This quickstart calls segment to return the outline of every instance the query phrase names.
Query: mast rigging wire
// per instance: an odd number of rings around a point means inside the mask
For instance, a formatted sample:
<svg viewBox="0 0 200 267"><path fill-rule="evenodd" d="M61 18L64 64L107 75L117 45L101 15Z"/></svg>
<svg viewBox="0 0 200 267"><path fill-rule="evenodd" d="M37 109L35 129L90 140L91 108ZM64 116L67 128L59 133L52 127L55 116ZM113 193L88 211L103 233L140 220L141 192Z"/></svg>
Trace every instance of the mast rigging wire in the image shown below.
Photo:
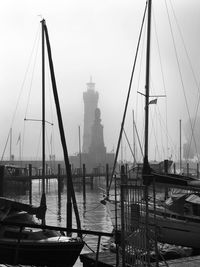
<svg viewBox="0 0 200 267"><path fill-rule="evenodd" d="M183 36L181 29L176 16L171 0L169 1L171 6L171 7L176 24L181 38L186 55L186 56L188 60L191 71L197 88L198 90L198 98L196 110L195 115L195 117L192 128L192 132L194 135L194 130L197 118L197 115L200 103L200 86L197 80L191 60L189 56ZM191 147L192 137L192 135L191 134L189 145L188 153L187 158L189 157L189 151ZM195 136L194 137L195 139Z"/></svg>
<svg viewBox="0 0 200 267"><path fill-rule="evenodd" d="M131 147L129 140L126 133L125 129L123 129L123 130L125 137L126 140L128 144L130 150L135 162L137 163L135 155L132 148Z"/></svg>
<svg viewBox="0 0 200 267"><path fill-rule="evenodd" d="M163 86L164 91L165 95L167 95L166 90L166 85L164 75L162 60L161 58L160 45L159 43L157 30L156 21L154 11L153 13L153 19L155 32L156 40L158 51L159 61L161 70L161 74ZM165 122L166 132L168 132L168 108L167 101L165 101ZM167 152L166 154L168 158L168 148L169 144L168 135L166 137L166 145Z"/></svg>
<svg viewBox="0 0 200 267"><path fill-rule="evenodd" d="M110 186L111 188L112 181L116 166L119 150L123 130L125 121L126 113L128 105L129 98L132 84L133 76L136 64L137 57L142 33L144 23L147 7L147 0L146 2L145 9L144 11L141 28L140 30L139 37L136 50L136 54L135 57L131 74L131 78L130 79L128 92L126 100L125 108L122 121L119 138L118 141L117 148L114 161L113 168L111 176L110 183L108 189L108 193L110 190Z"/></svg>
<svg viewBox="0 0 200 267"><path fill-rule="evenodd" d="M175 53L177 64L180 77L180 79L184 96L185 101L186 105L186 107L189 119L191 129L192 133L192 136L194 141L197 157L199 162L199 156L198 154L196 141L194 137L193 127L192 124L191 117L188 104L185 90L185 86L184 86L182 74L179 61L177 49L175 44L175 40L172 28L172 26L169 13L168 7L166 1L167 0L165 0L165 4L167 12L168 20L173 43Z"/></svg>
<svg viewBox="0 0 200 267"><path fill-rule="evenodd" d="M8 135L5 147L4 148L1 158L1 161L3 161L4 156L7 145L9 135L10 131L10 128L12 128L12 124L13 125L19 103L23 90L27 76L30 66L32 57L33 57L33 53L35 49L36 43L38 38L39 32L39 28L38 26L38 30L37 30L35 39L33 45L30 56L29 57L28 64L25 72L24 77L20 90L17 100L17 101L13 114L11 122L11 126L10 126Z"/></svg>

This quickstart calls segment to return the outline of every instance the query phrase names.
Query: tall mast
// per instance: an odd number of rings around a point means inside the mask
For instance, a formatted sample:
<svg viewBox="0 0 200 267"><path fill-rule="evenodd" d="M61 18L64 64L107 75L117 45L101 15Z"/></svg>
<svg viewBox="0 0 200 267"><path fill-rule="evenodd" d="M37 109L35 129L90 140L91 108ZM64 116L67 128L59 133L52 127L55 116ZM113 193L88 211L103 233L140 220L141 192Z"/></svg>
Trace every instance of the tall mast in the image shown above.
<svg viewBox="0 0 200 267"><path fill-rule="evenodd" d="M51 50L48 33L48 31L45 23L44 25L45 39L46 41L48 58L49 60L49 64L51 76L52 86L54 97L56 108L60 133L61 141L63 149L64 158L67 174L67 226L68 228L72 228L72 205L71 200L73 201L73 205L78 229L81 229L81 224L78 211L74 189L72 179L71 168L69 160L66 142L65 137L64 129L61 112L56 82L53 63L52 59Z"/></svg>
<svg viewBox="0 0 200 267"><path fill-rule="evenodd" d="M146 60L146 77L145 90L146 88L145 97L145 136L144 155L144 160L143 173L145 174L149 174L150 170L148 159L148 136L149 118L149 85L150 67L150 48L151 30L151 0L149 0L148 3L148 13L147 32L147 41Z"/></svg>
<svg viewBox="0 0 200 267"><path fill-rule="evenodd" d="M146 77L145 90L146 88L145 97L145 137L144 152L143 173L143 183L145 186L145 192L144 190L145 198L144 196L146 207L146 216L145 220L146 236L146 241L147 257L148 263L147 261L147 266L150 266L150 253L149 255L150 249L149 228L149 222L148 191L148 186L151 182L151 180L150 175L151 171L148 160L148 137L149 117L149 86L150 66L150 50L151 30L151 7L152 1L148 0L148 8L147 35L147 39L146 60Z"/></svg>
<svg viewBox="0 0 200 267"><path fill-rule="evenodd" d="M44 35L44 25L45 21L43 19L42 21L42 179L42 193L46 192L45 191L45 60Z"/></svg>
<svg viewBox="0 0 200 267"><path fill-rule="evenodd" d="M45 48L44 29L45 21L44 18L41 22L42 30L42 192L41 205L45 206L46 209L46 205L45 188ZM42 224L45 224L45 218L42 219Z"/></svg>

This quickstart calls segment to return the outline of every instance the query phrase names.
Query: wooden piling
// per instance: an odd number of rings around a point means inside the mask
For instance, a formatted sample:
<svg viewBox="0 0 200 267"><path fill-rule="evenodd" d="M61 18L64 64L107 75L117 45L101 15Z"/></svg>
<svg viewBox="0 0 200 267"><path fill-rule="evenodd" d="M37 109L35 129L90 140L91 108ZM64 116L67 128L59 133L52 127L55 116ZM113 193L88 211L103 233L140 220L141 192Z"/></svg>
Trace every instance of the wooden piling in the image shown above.
<svg viewBox="0 0 200 267"><path fill-rule="evenodd" d="M90 184L92 190L93 188L94 176L92 174L90 178Z"/></svg>
<svg viewBox="0 0 200 267"><path fill-rule="evenodd" d="M83 202L85 205L86 201L86 196L85 183L86 183L85 179L86 171L85 164L83 164Z"/></svg>
<svg viewBox="0 0 200 267"><path fill-rule="evenodd" d="M27 165L29 166L29 204L32 205L32 164Z"/></svg>
<svg viewBox="0 0 200 267"><path fill-rule="evenodd" d="M168 160L164 160L164 170L165 174L168 174Z"/></svg>
<svg viewBox="0 0 200 267"><path fill-rule="evenodd" d="M189 176L189 163L187 163L187 176Z"/></svg>
<svg viewBox="0 0 200 267"><path fill-rule="evenodd" d="M61 172L61 167L59 163L58 165L58 173L57 177L58 191L58 200L62 199L61 198L61 176L60 178Z"/></svg>
<svg viewBox="0 0 200 267"><path fill-rule="evenodd" d="M4 195L4 180L5 170L5 166L1 165L0 168L0 197L3 197Z"/></svg>
<svg viewBox="0 0 200 267"><path fill-rule="evenodd" d="M197 163L197 177L199 180L199 163Z"/></svg>
<svg viewBox="0 0 200 267"><path fill-rule="evenodd" d="M106 164L106 191L107 197L109 194L109 166L110 165Z"/></svg>
<svg viewBox="0 0 200 267"><path fill-rule="evenodd" d="M121 165L121 173L120 171L121 179L120 193L121 199L121 218L124 218L125 214L124 209L124 202L126 199L126 193L127 193L124 189L123 191L123 187L126 183L125 176L125 170L124 165ZM125 234L124 236L125 231L125 227L124 220L122 220L121 223L121 241L122 257L122 261L124 264L125 260Z"/></svg>
<svg viewBox="0 0 200 267"><path fill-rule="evenodd" d="M126 162L125 167L125 173L127 176L128 172L128 164Z"/></svg>
<svg viewBox="0 0 200 267"><path fill-rule="evenodd" d="M176 174L176 166L175 162L173 166L174 168L174 174Z"/></svg>
<svg viewBox="0 0 200 267"><path fill-rule="evenodd" d="M48 190L49 188L48 189L49 185L49 182L47 177L46 180L46 192L50 191ZM45 171L44 175L47 175L48 173L48 164L46 163L45 167Z"/></svg>
<svg viewBox="0 0 200 267"><path fill-rule="evenodd" d="M123 184L127 184L128 181L127 180L126 170L124 165L121 165L121 183Z"/></svg>

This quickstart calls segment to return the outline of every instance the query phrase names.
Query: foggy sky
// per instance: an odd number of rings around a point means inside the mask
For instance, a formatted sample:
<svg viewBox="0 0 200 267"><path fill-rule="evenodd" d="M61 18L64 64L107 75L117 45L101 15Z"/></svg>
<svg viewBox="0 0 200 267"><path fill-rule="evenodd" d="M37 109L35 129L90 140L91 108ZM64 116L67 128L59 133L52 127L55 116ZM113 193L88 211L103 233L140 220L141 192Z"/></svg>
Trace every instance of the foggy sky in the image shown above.
<svg viewBox="0 0 200 267"><path fill-rule="evenodd" d="M1 35L0 52L0 86L1 90L0 105L1 112L0 121L1 128L0 135L0 155L2 155L10 126L13 130L13 142L12 151L16 158L19 156L19 143L17 144L19 133L24 134L23 157L30 158L41 157L40 138L41 124L36 122L24 122L25 112L28 118L41 118L41 66L40 59L41 49L39 44L35 70L31 86L32 71L27 75L27 79L22 87L34 42L40 32L40 24L41 16L45 19L48 27L57 84L64 123L69 154L74 155L79 151L78 136L78 128L80 124L83 136L83 93L91 76L96 85L96 89L99 93L99 108L101 109L102 123L104 127L104 140L108 152L116 148L135 52L145 4L145 0L61 0L57 1L21 0L9 0L1 2L0 17L0 31ZM177 63L164 0L153 0L151 60L151 93L158 95L166 95L167 97L158 99L157 105L150 105L150 159L166 158L173 154L173 158L177 157L179 142L179 120L187 121L189 115L193 116L197 105L198 95L198 89L196 83L199 84L200 55L199 51L200 43L200 0L176 0L166 1L169 9L179 62L179 70ZM136 71L134 78L125 128L129 141L133 145L132 120L132 110L135 109L135 118L142 144L143 143L144 99L136 91L144 92L145 76L145 56L146 34L144 33L141 42ZM56 121L56 116L52 97L47 86L47 121L54 121L53 134L53 152L59 159L62 155ZM123 158L131 159L128 147L124 138ZM170 3L172 3L181 32L185 43L183 44L177 25L174 19ZM185 52L184 44L187 50L195 76L195 81ZM48 141L50 141L52 126L47 126ZM163 82L159 56L160 51L165 84ZM46 154L50 154L50 147L48 143ZM4 156L9 157L9 146ZM30 99L28 103L28 95L31 87ZM166 118L168 125L168 134L166 130ZM158 37L159 49L156 37L156 32ZM31 61L33 67L34 56ZM50 84L47 78L46 85ZM187 98L188 104L184 103Z"/></svg>

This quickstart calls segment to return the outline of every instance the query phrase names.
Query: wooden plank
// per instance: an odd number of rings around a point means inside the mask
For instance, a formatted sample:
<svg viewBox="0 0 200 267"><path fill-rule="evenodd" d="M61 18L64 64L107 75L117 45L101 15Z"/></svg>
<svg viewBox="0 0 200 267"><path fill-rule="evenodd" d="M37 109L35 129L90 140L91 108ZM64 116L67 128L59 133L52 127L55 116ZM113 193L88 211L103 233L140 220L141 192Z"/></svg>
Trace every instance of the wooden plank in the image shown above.
<svg viewBox="0 0 200 267"><path fill-rule="evenodd" d="M159 262L159 266L161 267L163 266L164 267L168 266L171 267L199 267L200 265L200 256L195 256L191 257L188 257L171 260L165 261L167 262L167 266L166 263L164 262ZM115 267L116 265L116 254L111 252L100 252L99 254L98 265L96 266L101 267ZM80 256L80 260L83 264L83 267L94 267L95 265L96 257L96 253L89 253L85 254L81 254ZM122 266L121 262L121 258L120 261L119 267L121 267ZM152 266L156 266L156 264L152 262Z"/></svg>
<svg viewBox="0 0 200 267"><path fill-rule="evenodd" d="M98 263L97 267L115 267L116 265L116 254L111 252L99 252ZM81 254L80 256L80 260L83 264L83 267L88 267L95 266L96 257L96 253L87 253L85 254ZM121 263L121 259L120 262L119 267L122 266Z"/></svg>
<svg viewBox="0 0 200 267"><path fill-rule="evenodd" d="M171 260L167 261L167 263L169 267L199 267L200 265L200 256L194 256L190 257L186 257L173 260ZM159 266L164 266L162 267L166 266L163 262L163 265L159 264Z"/></svg>

